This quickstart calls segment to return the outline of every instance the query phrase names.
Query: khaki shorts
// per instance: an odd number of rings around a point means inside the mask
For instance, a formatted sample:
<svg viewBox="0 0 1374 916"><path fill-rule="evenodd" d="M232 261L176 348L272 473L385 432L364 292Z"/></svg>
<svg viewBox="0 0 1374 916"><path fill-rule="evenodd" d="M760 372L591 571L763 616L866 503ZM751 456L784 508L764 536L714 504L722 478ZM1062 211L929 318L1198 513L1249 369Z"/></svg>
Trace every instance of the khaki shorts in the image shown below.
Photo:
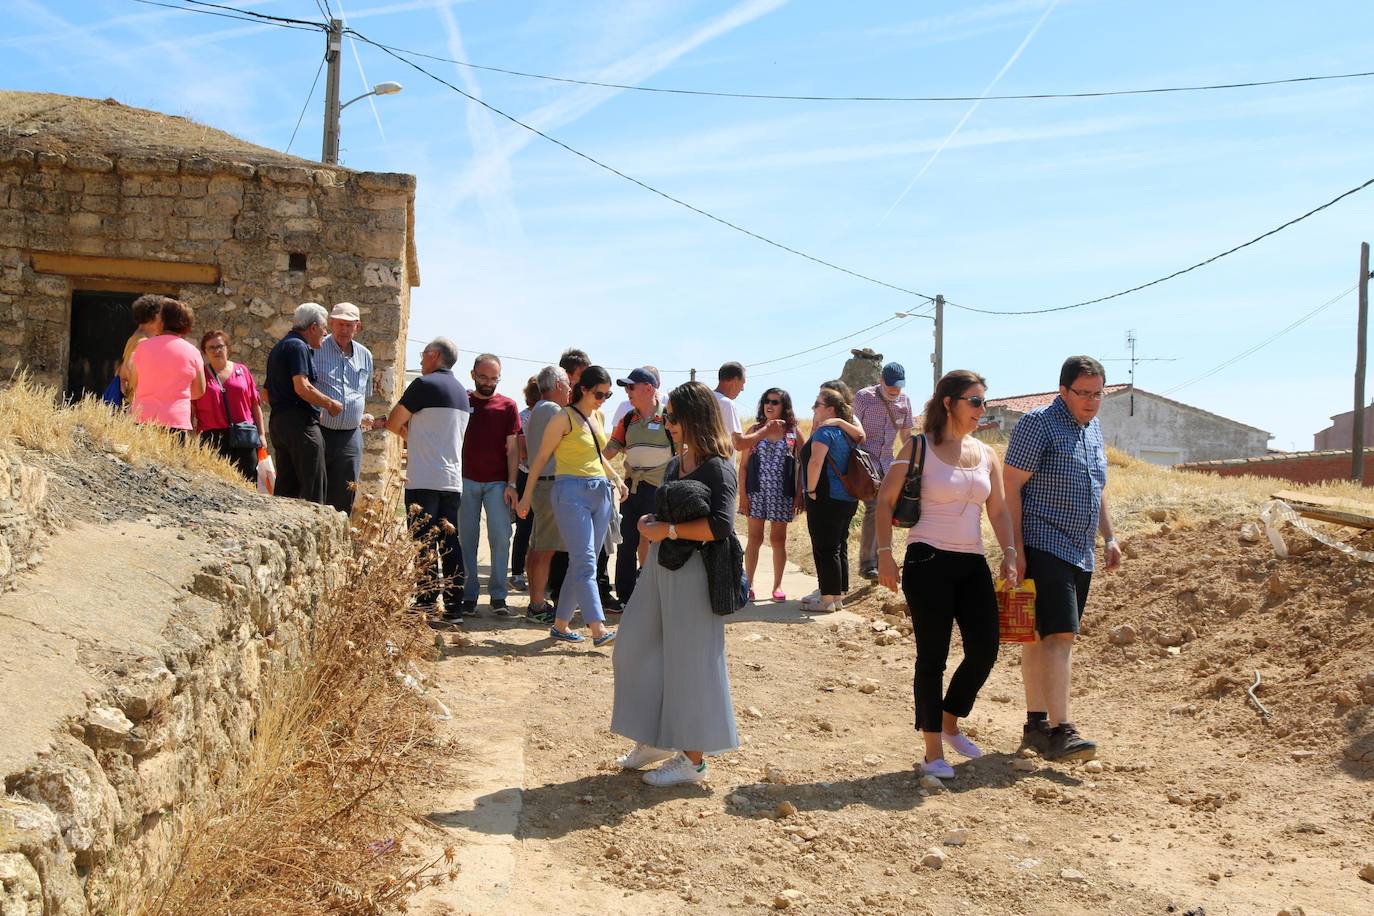
<svg viewBox="0 0 1374 916"><path fill-rule="evenodd" d="M531 535L529 549L536 551L565 551L564 542L554 514L551 498L554 480L536 480L532 504L533 529Z"/></svg>

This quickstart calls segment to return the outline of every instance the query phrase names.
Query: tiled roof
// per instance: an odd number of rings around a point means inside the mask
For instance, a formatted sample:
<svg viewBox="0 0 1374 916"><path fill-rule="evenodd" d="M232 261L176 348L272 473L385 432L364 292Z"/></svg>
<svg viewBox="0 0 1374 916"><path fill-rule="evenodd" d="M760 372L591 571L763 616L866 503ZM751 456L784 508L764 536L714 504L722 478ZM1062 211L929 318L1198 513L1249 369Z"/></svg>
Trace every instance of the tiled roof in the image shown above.
<svg viewBox="0 0 1374 916"><path fill-rule="evenodd" d="M1255 465L1293 460L1301 460L1319 458L1334 458L1351 457L1352 449L1342 450L1320 450L1296 452L1274 452L1261 456L1182 463L1174 465L1174 469L1187 470L1200 468L1225 467L1244 465Z"/></svg>
<svg viewBox="0 0 1374 916"><path fill-rule="evenodd" d="M1005 398L998 398L990 399L987 403L989 408L1002 408L1019 413L1025 413L1032 409L1048 405L1058 396L1058 389L1049 392L1021 395ZM1128 389L1130 385L1108 385L1105 390L1108 396Z"/></svg>

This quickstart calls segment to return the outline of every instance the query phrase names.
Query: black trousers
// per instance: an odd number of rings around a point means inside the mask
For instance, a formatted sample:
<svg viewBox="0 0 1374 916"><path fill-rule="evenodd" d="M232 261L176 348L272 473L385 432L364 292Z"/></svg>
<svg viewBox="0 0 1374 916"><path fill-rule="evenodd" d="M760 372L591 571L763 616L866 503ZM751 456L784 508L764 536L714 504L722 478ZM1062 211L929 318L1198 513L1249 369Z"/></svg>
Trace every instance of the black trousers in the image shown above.
<svg viewBox="0 0 1374 916"><path fill-rule="evenodd" d="M433 550L424 558L420 592L416 601L421 607L432 608L442 591L446 611L456 614L461 606L465 576L458 525L462 492L425 489L405 489L406 507L419 505L421 515L411 521L417 538L425 537L437 527ZM449 526L441 525L446 520Z"/></svg>
<svg viewBox="0 0 1374 916"><path fill-rule="evenodd" d="M568 568L568 555L566 551L556 551L551 560L547 586L548 593L556 597L560 593ZM610 593L611 586L608 574L608 566L609 556L604 547L598 552L596 577L599 591L603 598Z"/></svg>
<svg viewBox="0 0 1374 916"><path fill-rule="evenodd" d="M654 511L658 487L640 481L625 502L620 505L622 542L617 548L614 588L617 598L623 603L628 603L633 592L639 571L637 553L640 538L638 523L641 517Z"/></svg>
<svg viewBox="0 0 1374 916"><path fill-rule="evenodd" d="M309 409L289 407L272 410L269 422L269 434L273 448L277 471L275 495L320 503L325 501L325 470L324 445L316 416Z"/></svg>
<svg viewBox="0 0 1374 916"><path fill-rule="evenodd" d="M360 476L361 459L363 450L361 429L337 430L321 426L320 431L323 439L325 456L326 486L325 503L346 514L351 513L356 493L356 486Z"/></svg>
<svg viewBox="0 0 1374 916"><path fill-rule="evenodd" d="M228 429L217 429L215 430L201 430L200 435L205 444L214 448L235 466L248 481L256 483L257 477L257 450L251 447L243 448L232 448L228 446Z"/></svg>
<svg viewBox="0 0 1374 916"><path fill-rule="evenodd" d="M943 551L921 542L908 546L903 567L902 587L912 618L917 651L913 683L915 699L915 725L918 730L930 732L941 731L944 711L962 718L971 712L978 693L993 668L999 651L999 618L993 581L984 555ZM953 627L957 622L965 654L942 697L942 687Z"/></svg>
<svg viewBox="0 0 1374 916"><path fill-rule="evenodd" d="M806 516L821 595L844 595L849 589L849 565L848 548L849 528L858 506L857 500L832 499L824 488L829 482L823 477L815 499L806 498Z"/></svg>
<svg viewBox="0 0 1374 916"><path fill-rule="evenodd" d="M514 536L511 552L511 575L524 575L526 567L526 561L534 520L534 515L532 511L524 518L517 518L515 523ZM517 494L523 494L528 478L528 473L522 470L517 472Z"/></svg>

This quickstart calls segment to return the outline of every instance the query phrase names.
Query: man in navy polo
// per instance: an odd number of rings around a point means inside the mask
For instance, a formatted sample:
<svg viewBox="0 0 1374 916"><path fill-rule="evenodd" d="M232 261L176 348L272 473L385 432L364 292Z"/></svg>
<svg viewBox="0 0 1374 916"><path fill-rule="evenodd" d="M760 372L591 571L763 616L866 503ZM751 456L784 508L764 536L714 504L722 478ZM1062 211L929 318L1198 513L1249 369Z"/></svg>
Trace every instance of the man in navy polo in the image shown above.
<svg viewBox="0 0 1374 916"><path fill-rule="evenodd" d="M332 417L342 413L343 405L317 388L318 376L314 356L325 336L327 312L320 304L307 302L297 307L293 314L292 330L273 347L268 356L265 385L270 406L269 432L277 470L276 495L324 503L326 484L324 443L318 426L322 408Z"/></svg>
<svg viewBox="0 0 1374 916"><path fill-rule="evenodd" d="M1023 733L1023 745L1036 747L1050 760L1086 760L1095 756L1097 745L1080 735L1069 717L1072 648L1085 607L1095 561L1096 534L1105 538L1105 568L1111 572L1121 564L1121 551L1114 536L1106 499L1107 463L1102 427L1096 416L1105 394L1105 372L1099 361L1087 356L1071 356L1061 367L1059 393L1051 404L1028 411L1015 426L1004 458L1004 486L1015 529L1019 577L1035 581L1037 641L1023 646L1022 672L1027 702L1027 719Z"/></svg>

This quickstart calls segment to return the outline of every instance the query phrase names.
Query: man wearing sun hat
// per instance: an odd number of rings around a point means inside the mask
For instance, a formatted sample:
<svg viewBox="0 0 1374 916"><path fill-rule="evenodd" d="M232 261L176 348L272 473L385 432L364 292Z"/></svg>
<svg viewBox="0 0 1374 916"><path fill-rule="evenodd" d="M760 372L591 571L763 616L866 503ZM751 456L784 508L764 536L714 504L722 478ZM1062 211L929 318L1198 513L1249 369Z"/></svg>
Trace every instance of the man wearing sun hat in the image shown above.
<svg viewBox="0 0 1374 916"><path fill-rule="evenodd" d="M352 511L363 451L362 436L367 397L374 392L373 356L366 347L354 339L361 325L361 315L357 306L349 302L340 302L333 307L328 320L330 333L323 341L316 355L318 375L317 388L344 405L338 416L321 416L320 431L324 441L326 484L325 503L346 514Z"/></svg>
<svg viewBox="0 0 1374 916"><path fill-rule="evenodd" d="M605 448L605 455L609 459L623 452L625 456L625 478L630 493L620 507L622 541L617 550L614 592L621 603L628 603L636 582L640 564L645 560L641 553L647 553L647 542L641 544L638 528L639 517L655 512L656 493L663 481L667 465L673 457L674 444L665 422L663 405L658 396L659 376L650 366L634 369L616 383L626 389L631 408L615 426Z"/></svg>
<svg viewBox="0 0 1374 916"><path fill-rule="evenodd" d="M896 450L912 437L914 418L910 402L903 390L906 383L905 369L899 363L889 362L882 368L880 383L860 390L855 394L853 408L855 420L865 429L866 439L859 445L872 459L880 474L885 475L894 459ZM877 561L875 527L875 501L866 501L861 531L859 561L860 574L869 579L877 578Z"/></svg>

